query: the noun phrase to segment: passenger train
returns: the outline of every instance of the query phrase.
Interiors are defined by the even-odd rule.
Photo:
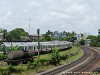
[[[18,65],[20,62],[25,63],[27,63],[29,61],[34,61],[34,55],[37,55],[38,53],[38,42],[4,42],[3,46],[4,45],[6,46],[4,47],[16,46],[20,49],[17,51],[8,51],[7,56],[8,58],[4,60],[4,61],[8,63],[8,66],[10,64],[14,65]],[[39,50],[41,54],[46,54],[44,53],[52,52],[52,51],[55,46],[59,48],[61,52],[63,50],[67,50],[67,49],[72,47],[72,43],[67,41],[50,41],[48,42],[40,42],[40,49]]]
[[[55,46],[59,48],[61,50],[68,49],[66,48],[71,48],[72,47],[72,43],[67,41],[51,41],[47,42],[40,42],[40,51],[48,51],[52,50]],[[20,50],[32,50],[37,51],[38,49],[38,42],[4,42],[4,45],[7,47],[13,46],[17,46],[19,49]]]

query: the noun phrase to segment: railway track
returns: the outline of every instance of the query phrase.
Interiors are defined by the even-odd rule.
[[[69,64],[66,64],[61,66],[57,68],[55,68],[51,70],[47,71],[37,74],[38,75],[49,75],[60,74],[64,71],[65,71],[70,68],[85,60],[86,58],[90,56],[91,52],[89,50],[83,49],[84,53],[84,55],[78,60],[76,60],[76,61]]]
[[[90,59],[91,60],[89,60],[84,64],[83,64],[78,67],[71,70],[70,70],[69,74],[66,75],[74,75],[72,74],[77,75],[88,75],[92,73],[93,73],[93,68],[92,70],[93,66],[95,66],[100,60],[100,55],[97,51],[92,48],[87,47],[86,49],[90,50],[92,52],[91,56],[92,55]],[[71,72],[71,73],[70,74],[70,72]]]
[[[83,49],[84,53],[84,55],[78,60],[76,60],[76,61],[69,64],[63,65],[57,68],[47,71],[37,74],[35,75],[89,75],[87,74],[93,72],[89,70],[92,66],[96,64],[100,59],[100,57],[99,53],[92,48],[87,47],[83,46],[84,47],[80,47]]]

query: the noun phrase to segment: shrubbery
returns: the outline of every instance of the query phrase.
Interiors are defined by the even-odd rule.
[[[39,66],[38,62],[40,61],[36,60],[33,62],[28,62],[27,67],[28,70],[36,68],[38,66]]]
[[[67,53],[66,55],[62,55],[61,58],[61,60],[66,60],[68,57]]]
[[[2,54],[0,54],[0,60],[6,59],[8,57],[6,55]]]
[[[57,65],[58,64],[60,64],[61,56],[60,58],[59,49],[58,47],[54,47],[53,52],[49,55],[51,55],[51,62],[50,60],[51,64]]]
[[[7,50],[12,51],[16,51],[20,48],[17,46],[11,46],[7,48],[9,49]]]
[[[85,40],[83,39],[82,38],[79,42],[80,45],[85,45]]]
[[[4,68],[0,68],[0,75],[10,75],[12,73],[19,73],[23,71],[23,69],[21,68],[16,67],[11,65],[8,66]]]

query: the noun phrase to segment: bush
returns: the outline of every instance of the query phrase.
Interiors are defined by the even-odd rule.
[[[40,65],[38,64],[39,62],[40,61],[36,60],[33,62],[28,62],[27,70],[28,68],[28,70],[36,68],[36,67]]]
[[[82,39],[79,41],[80,45],[85,45],[85,41],[86,40]]]
[[[8,57],[6,55],[2,54],[0,54],[0,60],[6,59]]]
[[[0,75],[8,75],[8,70],[6,69],[1,69],[0,67]]]
[[[9,65],[8,70],[9,73],[15,72],[16,71],[15,68],[12,67],[12,65]]]
[[[8,50],[11,51],[15,51],[19,50],[19,47],[17,46],[12,46],[8,47]]]
[[[54,47],[53,51],[54,52],[50,54],[51,58],[50,63],[55,65],[60,64],[60,59],[59,48],[58,47]]]
[[[10,75],[12,73],[18,73],[23,71],[23,69],[22,68],[18,68],[11,65],[1,68],[0,69],[0,75]]]
[[[62,55],[61,58],[61,60],[66,60],[68,57],[68,55]]]

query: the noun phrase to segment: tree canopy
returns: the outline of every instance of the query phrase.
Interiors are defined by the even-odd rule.
[[[9,32],[8,33],[6,36],[6,40],[9,41],[22,41],[21,36],[29,36],[28,32],[25,32],[24,29],[20,28],[17,28]]]
[[[96,36],[95,37],[91,39],[91,44],[90,42],[91,46],[100,47],[100,35]]]

